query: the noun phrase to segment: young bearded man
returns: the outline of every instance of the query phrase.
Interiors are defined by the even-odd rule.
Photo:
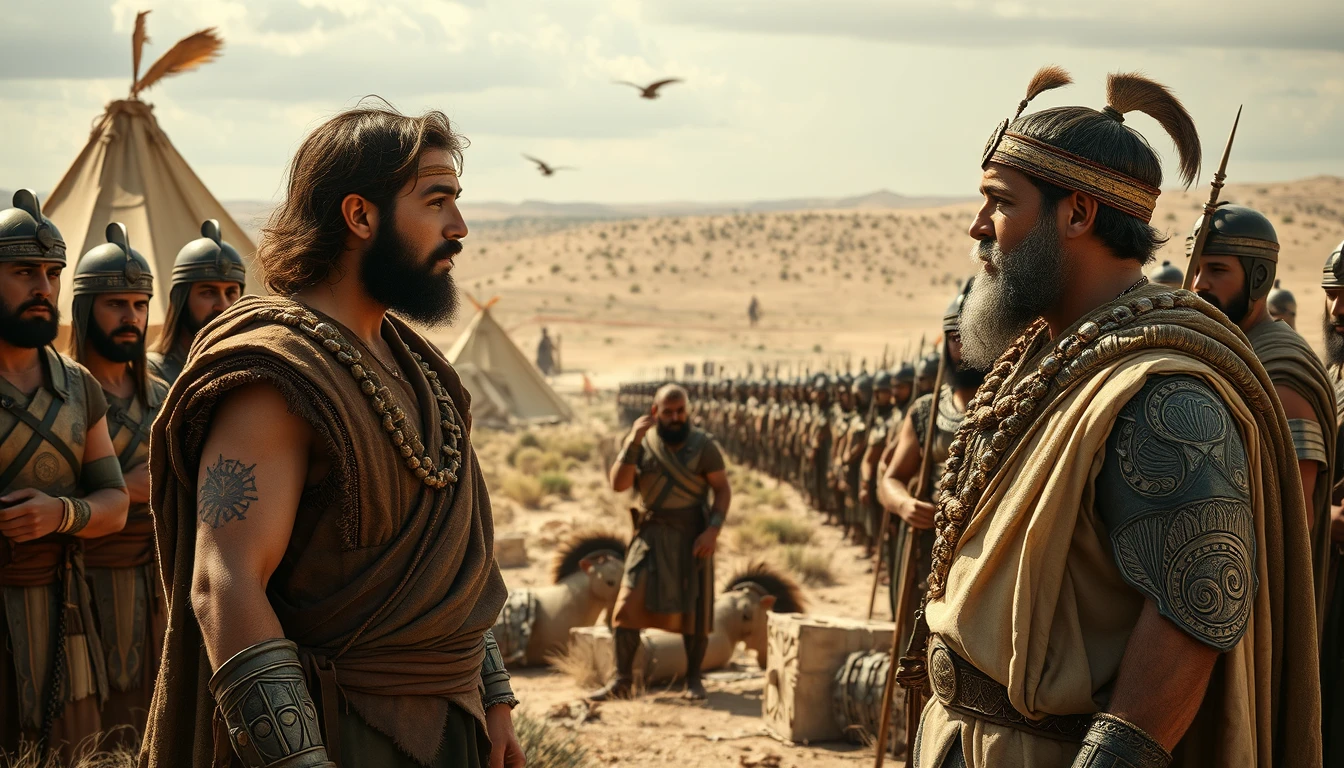
[[[1324,364],[1305,340],[1287,323],[1272,318],[1267,301],[1274,284],[1280,245],[1271,222],[1259,212],[1243,206],[1224,203],[1216,208],[1193,286],[1201,298],[1223,311],[1247,336],[1256,355],[1268,373],[1288,419],[1305,499],[1308,503],[1307,524],[1312,536],[1313,567],[1319,615],[1323,619],[1331,548],[1330,527],[1331,503],[1336,447],[1337,406],[1334,386]]]
[[[0,212],[0,437],[0,612],[0,751],[16,752],[21,741],[38,744],[41,751],[70,747],[102,730],[99,707],[107,694],[105,668],[84,574],[83,543],[118,532],[126,522],[128,496],[106,424],[107,405],[98,382],[87,370],[49,346],[57,338],[60,277],[66,263],[65,245],[55,226],[43,216],[34,193],[22,189],[13,196],[14,207]]]
[[[1124,123],[1126,112],[1143,111],[1174,138],[1185,183],[1197,175],[1201,148],[1189,114],[1166,88],[1137,74],[1110,75],[1106,108],[1061,107],[1020,115],[1033,96],[1071,81],[1059,68],[1045,68],[1034,78],[1015,118],[1001,122],[982,155],[982,207],[970,227],[980,270],[961,317],[965,361],[988,371],[950,448],[939,490],[927,599],[902,679],[919,685],[921,673],[934,696],[923,710],[911,766],[1025,767],[1308,766],[1321,762],[1317,626],[1306,510],[1287,418],[1267,374],[1235,325],[1195,294],[1147,285],[1142,270],[1164,239],[1150,224],[1163,177],[1157,155],[1142,136]]]
[[[153,525],[150,517],[148,460],[150,428],[168,388],[164,382],[146,374],[145,340],[154,281],[148,261],[130,246],[126,227],[114,222],[107,227],[107,242],[86,252],[78,264],[72,286],[72,331],[68,354],[88,369],[97,380],[108,403],[108,432],[126,483],[130,506],[125,527],[118,533],[86,541],[84,557],[105,659],[109,690],[102,712],[103,725],[113,739],[136,747],[145,725],[167,621],[154,550]]]
[[[241,298],[246,280],[245,264],[235,248],[222,240],[218,221],[211,219],[202,223],[202,237],[188,243],[178,252],[172,272],[168,307],[163,328],[155,349],[148,357],[152,373],[171,385],[181,373],[192,343],[198,332]]]
[[[164,405],[151,437],[152,502],[170,617],[165,653],[142,753],[142,766],[169,768],[216,766],[222,755],[241,766],[521,766],[524,760],[512,727],[513,693],[491,630],[507,592],[494,558],[491,505],[470,439],[470,401],[451,365],[406,320],[431,326],[450,321],[459,302],[451,272],[468,230],[456,205],[464,141],[439,111],[412,118],[375,105],[341,113],[317,128],[301,143],[290,170],[287,196],[266,229],[257,256],[274,297],[244,297],[210,325]]]

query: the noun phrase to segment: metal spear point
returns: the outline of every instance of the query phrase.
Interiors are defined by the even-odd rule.
[[[1237,114],[1223,153],[1220,164],[1212,179],[1209,198],[1204,207],[1204,213],[1199,223],[1190,254],[1188,267],[1181,287],[1186,290],[1192,290],[1200,263],[1212,226],[1212,217],[1216,210],[1219,196],[1226,178],[1226,170],[1243,106],[1239,106]]]

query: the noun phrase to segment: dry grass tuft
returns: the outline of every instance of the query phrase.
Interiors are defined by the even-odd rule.
[[[100,750],[111,737],[111,733],[101,733],[86,738],[72,750],[73,755],[71,762],[67,763],[62,760],[60,755],[55,753],[48,755],[45,760],[40,759],[35,744],[22,742],[17,752],[12,754],[0,750],[0,765],[4,768],[136,768],[139,750],[121,745],[104,751]]]
[[[759,515],[746,522],[745,527],[754,529],[762,539],[781,545],[800,545],[809,543],[815,531],[813,525],[796,517],[785,515]]]
[[[783,560],[787,568],[798,576],[801,581],[810,586],[829,586],[835,583],[832,561],[832,553],[822,551],[808,546],[796,545],[782,547]]]
[[[547,494],[559,496],[563,498],[570,498],[573,484],[572,480],[562,471],[545,471],[540,474],[538,481],[543,491]]]
[[[572,678],[581,688],[594,689],[603,685],[612,678],[615,672],[614,656],[609,649],[605,652],[599,651],[595,643],[571,643],[563,651],[547,657],[546,661],[555,669]]]
[[[539,509],[545,494],[541,483],[536,477],[518,472],[508,472],[501,477],[498,486],[499,493],[528,509]]]
[[[528,768],[584,768],[590,765],[590,759],[586,749],[577,743],[575,735],[552,727],[543,720],[533,718],[523,713],[515,713],[513,720],[516,733],[525,754]]]

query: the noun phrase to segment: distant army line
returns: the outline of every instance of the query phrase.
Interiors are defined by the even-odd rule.
[[[649,413],[656,393],[675,383],[688,393],[693,422],[716,437],[734,463],[777,477],[887,567],[874,569],[873,590],[885,576],[896,631],[876,754],[880,767],[888,735],[905,731],[907,764],[920,768],[1049,766],[1344,765],[1343,513],[1344,242],[1328,255],[1323,269],[1325,360],[1296,333],[1297,300],[1275,282],[1280,246],[1273,224],[1259,211],[1219,199],[1233,142],[1229,138],[1203,211],[1186,243],[1188,269],[1167,263],[1143,272],[1166,237],[1149,225],[1162,178],[1153,150],[1123,119],[1136,109],[1156,118],[1176,144],[1187,186],[1199,169],[1200,144],[1188,115],[1169,90],[1138,75],[1111,75],[1106,108],[1063,107],[1022,115],[1033,96],[1072,82],[1061,69],[1039,71],[1014,116],[998,125],[982,157],[984,204],[969,228],[980,270],[963,283],[944,314],[936,354],[869,371],[631,383],[618,389],[619,415],[628,422]]]

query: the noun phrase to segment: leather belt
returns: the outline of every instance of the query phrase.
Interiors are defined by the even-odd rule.
[[[983,720],[1054,740],[1080,742],[1090,726],[1094,715],[1089,714],[1067,715],[1047,715],[1039,719],[1031,719],[1014,708],[1008,696],[1007,689],[951,650],[936,634],[930,637],[928,661],[928,674],[932,691],[942,704],[950,709]]]

